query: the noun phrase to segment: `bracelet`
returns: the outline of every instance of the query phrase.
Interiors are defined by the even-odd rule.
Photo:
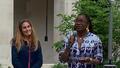
[[[92,57],[91,59],[90,57],[90,61],[93,61]]]

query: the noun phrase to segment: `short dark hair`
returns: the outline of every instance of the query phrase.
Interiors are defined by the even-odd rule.
[[[86,20],[87,18],[87,23],[89,24],[89,28],[88,28],[90,32],[93,32],[93,29],[91,20],[89,15],[84,13],[79,13],[81,14],[78,14],[77,18],[75,20],[80,16],[82,15],[85,16]]]

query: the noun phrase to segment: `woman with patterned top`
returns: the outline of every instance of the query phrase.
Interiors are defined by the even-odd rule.
[[[92,33],[93,32],[90,18],[85,14],[79,14],[75,20],[75,26],[74,24],[75,29],[76,30],[72,32],[68,32],[66,37],[64,41],[64,48],[59,54],[59,58],[61,62],[67,62],[68,64],[68,68],[96,68],[96,64],[98,64],[102,63],[103,59],[103,56],[102,43],[98,36]]]

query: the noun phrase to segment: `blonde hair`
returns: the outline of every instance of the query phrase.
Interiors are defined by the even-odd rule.
[[[35,50],[33,51],[37,50],[38,46],[38,41],[35,35],[34,29],[32,23],[29,19],[25,19],[21,20],[18,24],[15,36],[14,41],[15,39],[15,45],[17,49],[18,53],[22,45],[23,39],[24,41],[24,36],[22,32],[22,25],[24,22],[28,22],[30,24],[32,31],[30,39],[31,41],[30,40],[32,50]]]

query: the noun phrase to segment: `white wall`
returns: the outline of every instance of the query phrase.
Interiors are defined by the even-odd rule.
[[[65,14],[69,14],[74,13],[72,11],[73,7],[73,3],[74,3],[78,0],[65,0]]]
[[[10,50],[11,52],[10,48],[11,50],[10,45],[10,41],[13,36],[13,0],[0,0],[0,65],[1,63],[4,67],[2,68],[8,68],[4,66],[6,66],[10,65],[8,64],[12,62],[11,61],[10,58],[11,60],[10,53],[11,53]]]
[[[61,21],[62,19],[56,15],[61,14],[68,14],[68,15],[72,13],[73,6],[72,3],[73,3],[78,0],[54,0],[54,27],[55,27],[62,23]],[[60,35],[60,32],[56,29],[54,29],[54,42],[56,42],[64,38],[62,37],[64,36]]]
[[[54,0],[54,38],[54,42],[56,42],[62,39],[64,39],[60,36],[60,32],[56,29],[55,28],[56,27],[61,23],[61,18],[57,16],[57,15],[61,13],[61,14],[65,13],[65,0]]]

